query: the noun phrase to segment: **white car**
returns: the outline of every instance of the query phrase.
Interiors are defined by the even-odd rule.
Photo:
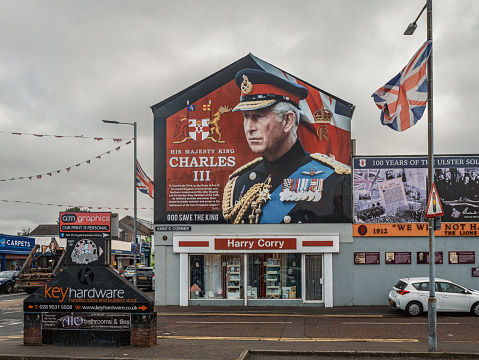
[[[394,307],[405,311],[412,316],[417,316],[424,312],[428,312],[429,284],[429,277],[417,277],[413,278],[401,278],[389,293],[389,303]],[[436,278],[435,286],[436,308],[437,312],[470,312],[474,315],[479,316],[479,291],[466,288],[447,280]]]

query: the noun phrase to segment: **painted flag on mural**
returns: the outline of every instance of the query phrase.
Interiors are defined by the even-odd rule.
[[[141,167],[138,161],[136,163],[136,175],[137,187],[139,190],[141,192],[148,195],[152,198],[155,196],[153,196],[154,190],[154,183],[145,173]]]
[[[423,114],[427,103],[427,79],[426,72],[427,62],[432,49],[432,41],[430,40],[423,44],[405,67],[392,79],[382,87],[377,90],[372,96],[376,104],[381,111],[381,120],[382,124],[388,126],[397,131],[403,131],[416,124]]]
[[[294,83],[300,84],[308,89],[308,97],[300,102],[300,107],[305,116],[301,118],[297,133],[306,151],[313,153],[319,152],[328,156],[334,156],[335,160],[347,165],[351,165],[351,131],[351,120],[355,106],[316,87],[279,69],[272,65],[250,54],[251,58],[265,71],[273,74]]]

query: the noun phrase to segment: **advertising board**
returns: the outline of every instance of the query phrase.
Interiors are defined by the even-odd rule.
[[[14,236],[10,235],[0,234],[0,251],[8,251],[14,253],[30,253],[31,249],[35,246],[35,240],[34,238],[19,236]]]
[[[109,267],[105,266],[72,265],[68,267],[24,300],[24,311],[29,312],[96,313],[120,313],[124,314],[139,313],[148,313],[154,311],[154,302],[148,297]]]
[[[61,212],[59,218],[59,233],[61,238],[111,238],[111,212]]]
[[[155,114],[155,160],[155,175],[155,224],[260,223],[339,222],[351,222],[350,167],[351,163],[350,126],[353,106],[253,56],[249,55],[240,61],[153,107]],[[263,153],[247,141],[246,130],[242,111],[234,111],[243,93],[237,79],[240,70],[244,71],[243,78],[252,88],[252,93],[266,88],[274,93],[277,89],[268,88],[266,83],[274,73],[281,79],[277,86],[287,88],[282,81],[297,85],[307,96],[301,100],[298,94],[299,106],[304,113],[296,133],[306,153],[319,154],[316,160],[311,158],[305,163],[294,157],[283,160],[281,166],[289,170],[275,177],[276,172],[263,169]],[[300,203],[306,214],[294,214]],[[255,185],[262,187],[254,194],[250,191]],[[293,153],[289,149],[285,156]],[[250,199],[247,205],[243,199]],[[251,213],[256,217],[247,218]],[[268,172],[263,179],[263,171]],[[255,73],[244,68],[254,69]],[[241,182],[244,174],[245,184]]]
[[[355,224],[368,223],[427,223],[426,214],[428,196],[427,192],[428,162],[427,157],[356,157],[354,161],[353,179],[354,191],[354,220]],[[460,223],[471,223],[479,221],[479,155],[463,156],[435,156],[435,165],[434,181],[444,212],[441,222]]]
[[[100,239],[78,239],[74,238],[72,239],[67,239],[67,247],[65,260],[67,265],[105,265],[109,263],[110,247],[110,240]]]
[[[131,321],[131,314],[115,313],[87,313],[65,312],[44,312],[42,315],[42,329],[54,329],[77,330],[81,329],[90,330],[123,330],[130,329]]]

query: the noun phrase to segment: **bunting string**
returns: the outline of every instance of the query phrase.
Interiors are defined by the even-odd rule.
[[[50,176],[60,173],[63,170],[55,170],[57,171],[48,172],[41,174],[29,176],[21,177],[13,177],[9,179],[0,179],[0,182],[18,180],[24,180],[29,179],[27,180],[38,179],[42,179],[42,177],[47,175]],[[115,148],[105,152],[95,157],[95,159],[101,159],[102,156],[108,155],[113,151],[119,151],[121,147],[131,144],[132,140],[127,142]],[[92,160],[93,159],[89,159],[81,162],[75,165],[65,168],[65,170],[69,173],[72,168],[81,166],[83,164],[90,164]]]
[[[13,200],[2,200],[0,199],[1,202],[12,203],[28,204],[33,205],[50,206],[54,206],[68,208],[72,208],[76,207],[90,210],[95,209],[120,210],[129,210],[134,208],[124,207],[104,207],[106,206],[100,207],[86,206],[82,205],[60,204],[50,204],[34,202],[23,201]],[[153,208],[139,207],[137,207],[137,209],[142,210],[153,210]]]
[[[39,134],[28,133],[14,132],[10,132],[0,131],[0,133],[4,134],[19,135],[28,135],[41,138],[44,137],[66,138],[71,138],[90,139],[94,139],[95,141],[112,140],[117,143],[119,143],[125,140],[129,140],[131,141],[134,139],[109,138],[111,137],[91,137],[80,135],[61,135]]]

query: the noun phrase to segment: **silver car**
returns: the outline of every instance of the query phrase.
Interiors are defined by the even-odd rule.
[[[389,303],[396,308],[406,311],[410,316],[417,316],[424,312],[428,312],[429,284],[429,277],[417,277],[413,278],[401,278],[389,293]],[[479,292],[476,290],[469,289],[448,280],[436,278],[435,286],[436,308],[437,312],[470,312],[474,315],[479,316]]]

